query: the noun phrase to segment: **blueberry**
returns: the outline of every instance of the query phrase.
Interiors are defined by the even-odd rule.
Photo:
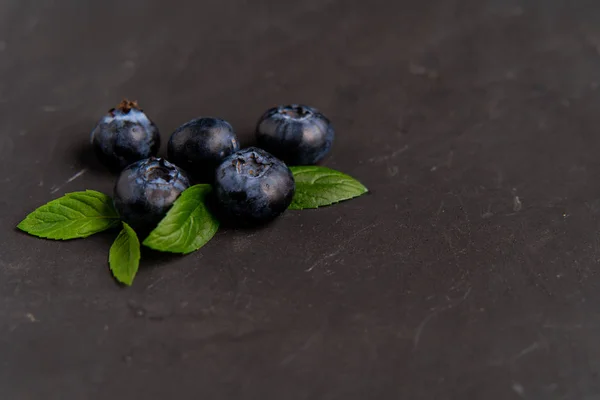
[[[157,127],[146,115],[136,102],[124,100],[116,107],[110,110],[99,122],[91,134],[91,142],[95,152],[100,161],[111,170],[118,171],[135,162],[156,155],[160,146],[160,135]]]
[[[256,133],[258,145],[290,165],[308,165],[315,164],[322,160],[330,150],[334,137],[334,130],[328,119],[317,110],[308,106],[294,104],[272,108],[265,112],[257,124]]]
[[[163,159],[153,157],[133,163],[123,170],[117,180],[114,190],[114,205],[121,218],[139,233],[148,233],[158,224],[181,193],[189,187],[189,182],[184,172],[174,165]]]
[[[172,134],[168,143],[168,159],[187,172],[194,178],[207,182],[212,182],[216,167],[222,162],[224,158],[239,150],[239,143],[231,125],[222,119],[206,117],[192,120],[181,126]]]
[[[251,147],[237,152],[226,158],[216,171],[215,178],[215,190],[216,198],[223,211],[235,221],[241,223],[260,223],[268,221],[276,217],[285,211],[291,203],[295,189],[295,184],[293,176],[287,165],[262,149]]]

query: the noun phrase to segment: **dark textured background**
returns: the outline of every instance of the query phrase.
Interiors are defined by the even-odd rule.
[[[187,1],[0,1],[0,347],[0,398],[5,399],[486,399],[600,399],[600,237],[597,230],[600,210],[600,5],[597,0],[444,0]],[[97,119],[124,96],[137,99],[159,126],[164,140],[180,124],[201,114],[228,118],[246,143],[251,143],[253,126],[263,110],[279,103],[304,102],[322,109],[336,125],[338,137],[327,165],[355,176],[371,189],[370,195],[331,208],[289,213],[265,229],[254,231],[221,231],[203,250],[186,257],[147,256],[133,287],[125,290],[114,283],[107,269],[107,252],[115,233],[69,242],[42,241],[17,232],[13,227],[32,209],[66,192],[90,188],[110,193],[113,180],[88,156],[88,136]]]

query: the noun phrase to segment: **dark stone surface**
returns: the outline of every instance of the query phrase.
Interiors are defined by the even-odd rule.
[[[600,112],[600,6],[596,0],[264,1],[44,1],[0,0],[0,223],[0,398],[21,399],[590,399],[600,399],[600,237],[598,231],[600,207]],[[89,134],[98,119],[124,97],[137,99],[166,136],[185,121],[205,114],[229,119],[247,145],[251,143],[254,124],[264,110],[279,103],[301,102],[319,107],[335,123],[337,138],[326,165],[356,176],[372,190],[368,196],[330,208],[288,213],[272,225],[256,231],[222,231],[200,252],[183,258],[146,253],[134,286],[125,290],[114,283],[107,269],[107,254],[114,232],[72,242],[43,241],[17,232],[13,227],[31,210],[65,192],[90,188],[110,193],[114,181],[89,154]]]

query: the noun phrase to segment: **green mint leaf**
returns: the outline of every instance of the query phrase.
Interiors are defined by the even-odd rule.
[[[295,166],[290,168],[294,176],[296,187],[295,195],[289,209],[293,209],[298,210],[303,209],[316,208],[333,204],[345,200],[360,196],[368,191],[366,187],[353,178],[340,172],[325,167],[317,166]]]
[[[199,249],[212,239],[219,227],[219,222],[210,212],[206,206],[206,199],[211,190],[211,186],[207,184],[201,184],[190,187],[183,192],[163,219],[144,241],[144,245],[158,251],[187,254]]]
[[[38,237],[57,240],[66,240],[86,237],[113,227],[119,223],[119,216],[114,208],[110,197],[102,193],[91,190],[69,193],[40,207],[28,215],[17,227],[30,234]]]
[[[140,258],[140,244],[137,236],[135,232],[130,226],[123,222],[123,228],[115,240],[110,249],[109,256],[109,263],[110,269],[117,280],[130,287],[138,270]]]

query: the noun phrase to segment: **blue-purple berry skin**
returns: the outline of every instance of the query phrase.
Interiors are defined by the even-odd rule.
[[[330,151],[334,138],[334,130],[328,118],[315,108],[304,105],[293,104],[271,108],[266,111],[257,123],[256,134],[258,146],[264,149],[285,162],[289,165],[310,165],[319,163]]]
[[[232,221],[243,225],[254,223],[263,223],[273,219],[285,211],[291,203],[295,190],[295,183],[292,173],[285,163],[262,149],[251,147],[237,152],[225,159],[217,169],[215,175],[215,193],[217,201],[221,209]]]
[[[122,171],[115,184],[113,201],[115,208],[122,220],[128,224],[139,233],[147,233],[156,227],[182,192],[190,186],[189,180],[184,171],[166,160],[152,157],[148,159],[142,160],[128,166]]]
[[[231,125],[223,119],[210,117],[205,117],[192,120],[181,126],[173,132],[168,143],[168,159],[191,175],[194,179],[205,182],[212,182],[215,169],[226,157],[239,150],[240,146],[237,138]]]
[[[104,116],[100,120],[91,134],[91,142],[94,150],[101,163],[113,171],[119,171],[137,161],[157,155],[160,145],[160,136],[158,128],[139,107],[137,103],[124,100],[117,107],[112,109]]]

